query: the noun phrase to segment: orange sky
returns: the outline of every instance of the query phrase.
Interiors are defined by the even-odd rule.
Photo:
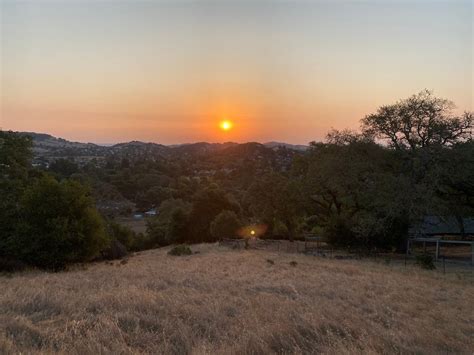
[[[405,2],[314,1],[309,3],[297,2],[247,1],[220,2],[142,1],[121,3],[73,0],[69,2],[1,1],[1,32],[0,125],[5,129],[42,132],[73,140],[106,143],[134,140],[152,141],[167,144],[200,141],[285,141],[291,143],[304,143],[322,138],[330,128],[357,128],[359,119],[381,105],[391,103],[426,88],[455,101],[460,110],[472,110],[473,62],[472,5],[470,1],[444,2],[424,0]],[[232,120],[235,126],[230,132],[223,132],[218,125],[223,117]]]

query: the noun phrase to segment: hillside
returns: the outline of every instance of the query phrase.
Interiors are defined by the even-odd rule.
[[[300,145],[294,145],[276,142],[271,142],[263,144],[257,143],[246,143],[240,144],[231,142],[223,143],[213,143],[201,142],[186,144],[167,146],[161,144],[136,141],[121,143],[109,146],[105,146],[89,143],[72,142],[61,138],[57,138],[47,134],[28,132],[22,132],[20,133],[31,137],[33,141],[33,151],[36,165],[46,165],[60,158],[74,159],[78,164],[84,164],[89,162],[94,159],[99,161],[108,158],[118,158],[157,160],[183,158],[200,159],[213,158],[214,155],[235,155],[236,152],[241,152],[249,154],[252,150],[251,147],[265,155],[275,155],[274,151],[283,157],[283,158],[289,154],[299,152],[303,152],[308,147]]]
[[[167,249],[158,249],[134,255],[127,263],[98,263],[83,269],[61,273],[30,272],[9,277],[0,276],[0,353],[78,353],[82,354],[109,353],[135,354],[142,353],[334,353],[470,353],[474,347],[472,336],[474,287],[470,281],[456,277],[412,268],[406,269],[374,262],[333,260],[293,254],[281,254],[263,251],[236,251],[212,245],[200,245],[193,248],[200,253],[185,257],[171,257],[166,254]]]

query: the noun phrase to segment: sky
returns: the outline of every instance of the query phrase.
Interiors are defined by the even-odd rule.
[[[40,0],[30,1],[0,0],[0,128],[8,130],[41,132],[76,141],[108,144],[136,140],[171,144],[202,141],[222,142],[277,141],[302,144],[323,139],[329,129],[358,128],[360,119],[385,104],[390,104],[427,88],[439,96],[454,100],[460,112],[473,109],[473,0],[382,0],[282,1],[256,0],[184,1]],[[219,122],[224,119],[232,120],[234,128],[226,132],[219,129]]]

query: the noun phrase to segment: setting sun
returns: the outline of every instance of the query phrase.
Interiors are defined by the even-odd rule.
[[[222,130],[227,131],[231,129],[232,129],[233,125],[234,124],[230,121],[228,120],[224,120],[220,122],[220,125],[219,125]]]

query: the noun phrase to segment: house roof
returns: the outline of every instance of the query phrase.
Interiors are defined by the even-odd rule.
[[[456,217],[452,216],[441,217],[439,216],[425,216],[422,222],[418,225],[410,228],[410,234],[432,235],[453,234],[461,234],[461,228]],[[467,217],[463,219],[464,230],[466,234],[474,234],[474,217]]]

